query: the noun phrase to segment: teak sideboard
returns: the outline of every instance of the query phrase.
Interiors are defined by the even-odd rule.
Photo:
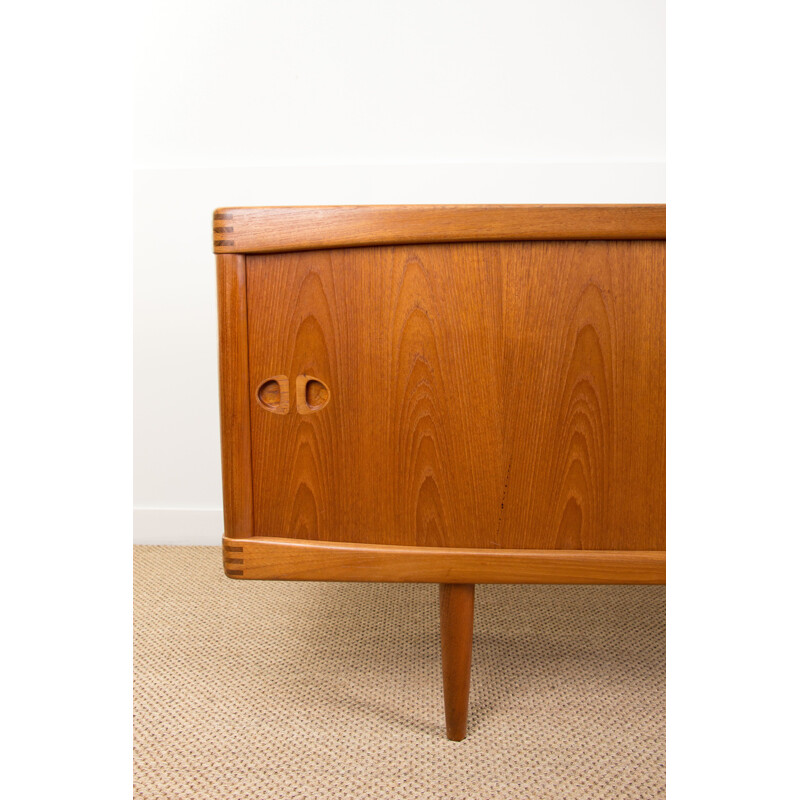
[[[235,579],[439,582],[445,713],[448,738],[460,741],[466,734],[475,583],[590,583],[653,584],[665,582],[665,209],[664,205],[371,206],[223,208],[213,214],[214,250],[217,256],[225,573]]]

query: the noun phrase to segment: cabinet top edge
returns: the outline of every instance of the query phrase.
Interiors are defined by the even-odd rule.
[[[393,205],[226,207],[216,209],[213,214],[213,247],[215,253],[271,253],[348,247],[459,242],[548,240],[625,239],[666,239],[666,206],[662,204],[575,205]]]

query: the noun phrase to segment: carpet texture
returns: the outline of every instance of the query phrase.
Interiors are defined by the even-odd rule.
[[[219,547],[135,546],[134,797],[163,800],[329,798],[333,800],[432,798],[439,800],[664,798],[664,587],[477,586],[471,698],[467,739],[456,744],[445,739],[438,631],[438,588],[434,585],[231,581],[223,576]]]

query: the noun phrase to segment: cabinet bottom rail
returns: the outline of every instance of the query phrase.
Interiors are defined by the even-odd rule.
[[[225,571],[229,578],[259,580],[300,580],[437,583],[444,584],[511,583],[592,584],[665,584],[665,551],[540,550],[403,546],[303,540],[299,539],[257,537],[236,539],[225,537],[223,541],[223,558]]]

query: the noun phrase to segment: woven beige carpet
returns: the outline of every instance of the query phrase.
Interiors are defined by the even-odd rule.
[[[435,585],[363,584],[231,581],[223,576],[219,547],[135,547],[135,634],[134,749],[135,797],[161,800],[330,798],[334,800],[433,798],[440,800],[655,798],[664,797],[664,588],[648,587],[478,586],[468,739],[454,744],[444,734],[438,631],[438,591]]]

